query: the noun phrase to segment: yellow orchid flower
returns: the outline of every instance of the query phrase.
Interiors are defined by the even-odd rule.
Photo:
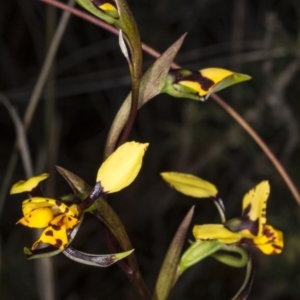
[[[196,77],[187,78],[183,78],[177,82],[179,84],[187,87],[197,92],[200,97],[207,99],[213,92],[217,92],[231,85],[250,79],[251,77],[247,75],[243,74],[239,74],[226,69],[216,68],[207,68],[198,71],[199,75]]]
[[[97,175],[96,181],[100,183],[106,193],[113,193],[118,191],[126,187],[131,184],[136,177],[140,170],[142,165],[142,160],[145,152],[149,144],[147,143],[142,144],[135,142],[127,142],[122,145],[107,158],[103,163],[99,169]]]
[[[211,94],[219,91],[230,86],[241,82],[246,81],[251,79],[251,77],[245,74],[241,74],[233,72],[232,71],[220,68],[207,68],[198,71],[183,69],[176,69],[170,70],[164,87],[163,87],[162,91],[172,96],[180,98],[188,98],[196,100],[204,101],[208,99]]]
[[[23,217],[16,223],[33,228],[45,228],[40,238],[32,245],[32,250],[36,249],[42,243],[52,245],[59,249],[63,250],[68,244],[70,232],[80,223],[80,217],[83,212],[92,205],[94,201],[104,194],[117,192],[131,184],[138,174],[141,168],[144,154],[149,144],[147,143],[143,144],[135,142],[127,142],[122,145],[107,158],[99,168],[96,179],[96,185],[86,199],[77,204],[71,203],[67,205],[61,201],[44,197],[33,197],[24,201],[22,205]],[[26,181],[21,181],[15,184],[11,190],[11,194],[25,192],[29,192],[36,188],[40,182],[48,177],[48,174],[40,174],[42,175],[32,177]]]
[[[266,224],[266,204],[270,191],[270,187],[268,181],[263,181],[254,188],[249,191],[243,198],[242,217],[227,221],[223,224],[214,224],[196,225],[193,229],[193,233],[196,240],[216,240],[228,244],[250,245],[254,245],[264,253],[268,255],[281,253],[283,246],[283,235],[281,231],[275,229],[271,226]]]
[[[224,216],[225,210],[221,201],[216,203],[216,200],[219,200],[217,188],[211,183],[193,175],[174,172],[165,172],[160,174],[165,181],[169,183],[176,190],[186,195],[198,198],[210,198],[214,200],[220,214],[223,224],[212,224],[198,225],[194,226],[193,231],[194,237],[199,241],[211,241],[215,240],[225,244],[254,245],[265,254],[277,254],[281,252],[283,247],[283,235],[281,231],[275,229],[271,226],[266,224],[266,204],[270,191],[270,186],[268,181],[263,181],[254,188],[249,191],[243,198],[242,211],[241,217],[226,221]]]
[[[41,243],[50,244],[62,250],[68,245],[68,234],[79,222],[79,217],[80,213],[78,205],[74,204],[70,206],[67,206],[63,203],[55,199],[36,197],[33,198],[23,201],[22,208],[24,217],[20,219],[17,223],[26,226],[34,228],[45,228],[40,238],[32,245],[32,250],[36,249]]]

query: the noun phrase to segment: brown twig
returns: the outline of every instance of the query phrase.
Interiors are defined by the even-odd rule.
[[[229,105],[225,102],[222,98],[215,94],[213,94],[212,97],[225,111],[229,113],[252,138],[256,142],[273,164],[287,185],[295,199],[300,206],[300,196],[298,191],[294,184],[282,165],[275,156],[266,144],[249,124]]]

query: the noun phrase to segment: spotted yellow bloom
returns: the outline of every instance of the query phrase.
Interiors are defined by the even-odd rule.
[[[188,98],[196,100],[204,101],[208,99],[211,94],[219,91],[232,85],[251,79],[251,77],[245,74],[241,74],[233,72],[229,70],[218,68],[206,68],[198,71],[185,69],[176,69],[170,70],[164,87],[162,91],[174,97],[183,98]]]
[[[126,187],[133,182],[141,169],[143,156],[148,146],[148,143],[143,144],[135,142],[127,142],[122,145],[107,158],[100,167],[97,174],[95,186],[87,197],[82,202],[74,203],[69,202],[68,204],[58,200],[45,197],[34,197],[32,191],[36,189],[39,183],[48,177],[48,174],[42,174],[31,178],[26,181],[21,181],[15,184],[11,190],[11,194],[24,192],[28,192],[32,197],[24,201],[22,205],[23,217],[16,223],[33,228],[45,228],[40,238],[32,245],[32,251],[42,244],[50,244],[63,251],[68,244],[70,233],[80,222],[82,213],[92,205],[101,195],[116,192]]]
[[[268,181],[263,181],[254,188],[249,191],[243,198],[242,211],[242,216],[225,222],[225,214],[223,224],[207,224],[194,226],[193,231],[194,237],[199,241],[208,241],[215,240],[227,244],[250,245],[254,245],[265,254],[277,254],[281,253],[283,246],[283,235],[281,231],[275,229],[271,226],[266,224],[266,205],[268,197],[270,193],[270,186]],[[218,199],[218,194],[217,188],[211,183],[193,175],[174,172],[165,172],[160,174],[165,181],[169,183],[176,190],[186,195],[198,198],[207,198]],[[218,212],[225,213],[225,209],[223,208]]]
[[[60,249],[64,249],[68,243],[68,235],[73,228],[79,223],[79,217],[80,213],[78,205],[74,204],[69,207],[60,201],[54,199],[37,197],[34,197],[27,200],[23,201],[22,208],[24,217],[16,223],[33,228],[45,228],[40,238],[32,245],[32,250],[36,249],[41,243],[50,244]]]
[[[266,224],[266,204],[270,191],[270,187],[268,181],[263,181],[254,188],[249,191],[243,198],[242,215],[240,218],[233,219],[228,221],[223,224],[214,224],[196,225],[193,229],[193,233],[196,240],[217,240],[226,244],[252,245],[255,246],[265,254],[269,255],[281,253],[283,246],[283,236],[282,232]]]

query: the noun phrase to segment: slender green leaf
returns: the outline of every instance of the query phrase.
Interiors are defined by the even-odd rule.
[[[58,171],[64,178],[68,183],[76,196],[80,199],[82,200],[86,198],[90,193],[92,189],[93,188],[89,185],[82,179],[78,176],[71,172],[66,169],[59,166],[55,166]]]
[[[100,9],[95,6],[91,0],[76,0],[77,3],[92,14],[104,21],[117,27],[118,28],[120,28],[120,22],[118,18],[115,18],[111,16],[111,15]]]
[[[139,95],[138,108],[142,107],[146,103],[151,99],[157,95],[160,94],[165,83],[171,65],[183,42],[186,35],[185,33],[161,55],[147,71],[143,76],[140,84]],[[105,152],[105,157],[108,157],[115,147],[117,140],[127,121],[129,116],[131,100],[131,92],[126,98],[119,110],[114,120],[109,132],[106,143]]]
[[[215,259],[224,264],[226,264],[232,267],[241,268],[246,266],[249,260],[249,256],[247,252],[244,248],[238,246],[232,245],[228,245],[222,244],[222,250],[226,250],[224,252],[222,251],[215,253],[214,252],[211,256]],[[238,254],[237,256],[232,255],[227,252]]]
[[[155,300],[163,300],[167,299],[170,292],[176,281],[178,277],[178,264],[185,239],[187,231],[189,227],[194,211],[194,205],[189,211],[186,216],[183,220],[178,229],[170,245],[161,268],[156,284],[155,290],[153,298]]]
[[[141,82],[140,92],[139,99],[139,108],[152,98],[161,93],[162,89],[164,85],[171,65],[183,42],[185,38],[186,32],[162,54],[146,72],[143,76]]]
[[[134,250],[113,254],[97,255],[92,254],[84,253],[75,249],[71,247],[67,247],[63,252],[64,255],[73,260],[79,263],[99,267],[107,267],[126,257],[131,254]]]
[[[178,275],[180,275],[190,267],[196,264],[205,258],[220,250],[222,247],[222,243],[221,243],[217,241],[196,241],[185,251],[180,260],[179,265],[179,270]]]
[[[205,99],[208,99],[212,93],[215,93],[221,90],[230,86],[241,82],[250,80],[251,78],[251,76],[244,74],[237,73],[233,73],[233,74],[225,78],[216,84],[209,92],[205,97]]]

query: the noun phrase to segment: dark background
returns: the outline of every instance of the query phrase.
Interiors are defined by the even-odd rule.
[[[226,205],[228,218],[239,216],[241,209],[241,199],[248,190],[265,178],[271,183],[271,194],[268,203],[268,223],[284,232],[285,247],[281,255],[269,257],[255,251],[256,274],[250,299],[300,299],[300,267],[299,208],[283,180],[262,151],[241,127],[212,99],[204,103],[159,95],[139,111],[130,139],[150,143],[141,173],[132,185],[121,192],[109,197],[109,201],[124,222],[133,243],[143,276],[151,291],[167,248],[179,224],[191,205],[196,204],[196,211],[192,223],[197,224],[219,222],[217,211],[209,200],[197,200],[175,193],[160,179],[159,172],[166,171],[190,172],[216,184]],[[218,93],[251,124],[283,164],[299,189],[300,185],[299,101],[300,91],[300,53],[299,42],[300,2],[296,0],[275,1],[259,0],[131,0],[129,3],[139,25],[142,41],[159,51],[163,51],[185,32],[189,33],[175,61],[183,66],[196,70],[207,67],[222,67],[251,75],[252,80]],[[117,37],[76,17],[71,18],[57,54],[50,83],[55,88],[42,95],[28,134],[28,139],[36,173],[50,172],[51,176],[44,188],[48,196],[61,195],[70,191],[54,169],[52,165],[57,164],[66,168],[93,184],[97,170],[101,163],[107,132],[119,106],[130,90],[130,78],[125,60],[119,50]],[[18,111],[23,116],[46,54],[51,35],[62,13],[36,0],[0,1],[0,92],[6,96]],[[31,229],[14,225],[21,216],[21,196],[6,196],[0,220],[1,258],[1,299],[37,299],[37,287],[33,261],[27,261],[22,250],[25,245],[30,246],[34,240]],[[57,299],[77,300],[108,299],[138,299],[118,266],[102,269],[78,264],[61,255],[52,258],[54,269]],[[170,299],[230,299],[239,288],[244,272],[207,259],[186,272],[175,287]],[[97,220],[88,215],[74,243],[77,248],[90,253],[108,253]],[[0,182],[5,178],[15,139],[14,125],[6,109],[0,106]],[[19,159],[11,184],[26,177]],[[145,68],[155,60],[146,53],[144,57]]]

